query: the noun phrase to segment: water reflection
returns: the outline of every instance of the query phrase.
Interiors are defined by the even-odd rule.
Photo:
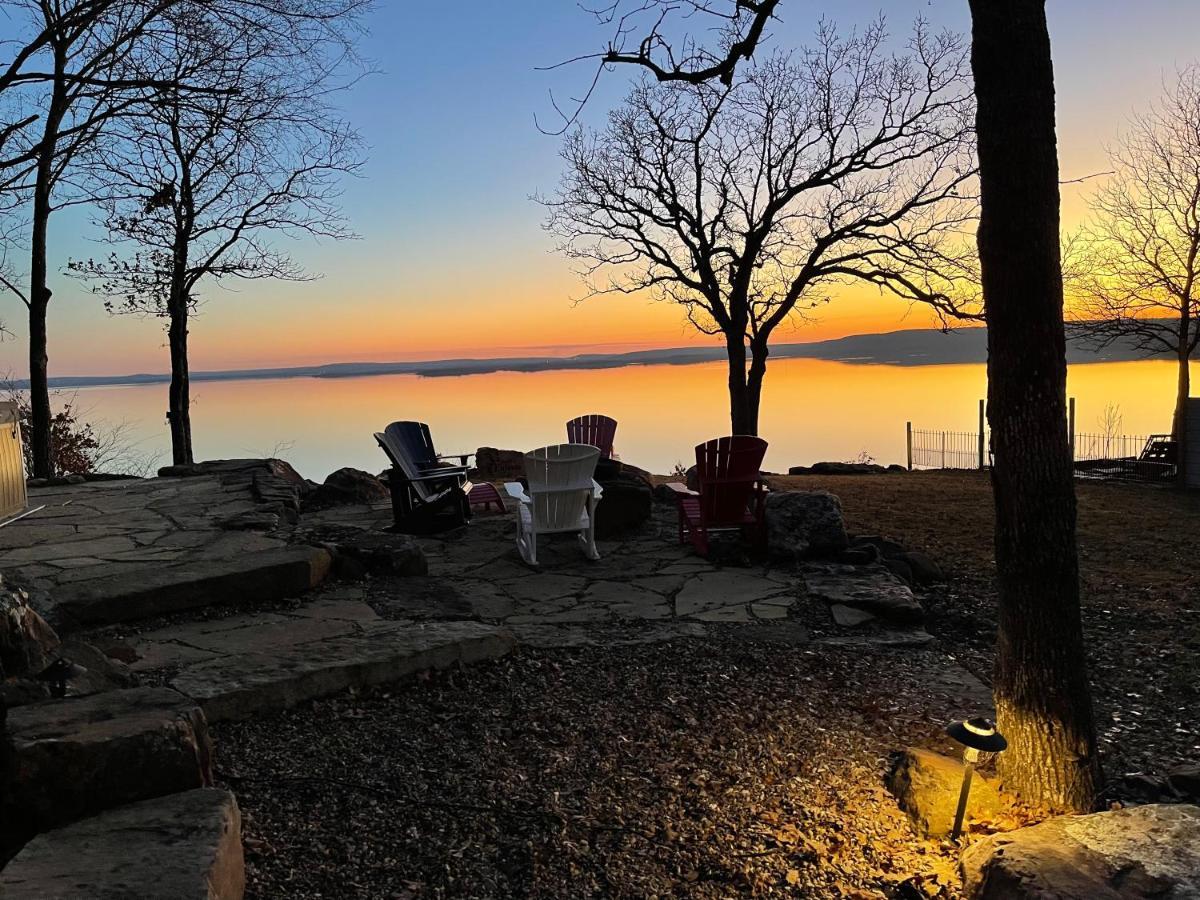
[[[617,450],[624,459],[659,472],[669,471],[676,461],[689,461],[694,444],[728,431],[724,367],[720,364],[525,373],[505,373],[429,379],[406,375],[343,379],[294,379],[195,383],[193,420],[197,458],[279,454],[290,460],[304,475],[319,480],[341,465],[379,471],[386,464],[371,435],[394,419],[413,418],[429,422],[442,451],[472,450],[481,445],[523,449],[565,440],[564,421],[584,412],[603,412],[618,419]],[[765,464],[776,471],[822,459],[846,460],[865,452],[882,463],[902,462],[905,454],[904,422],[927,429],[973,430],[987,380],[984,365],[906,367],[861,365],[803,359],[773,361],[767,378],[760,431],[772,444]],[[1078,399],[1078,431],[1094,431],[1107,403],[1119,405],[1125,433],[1169,430],[1176,370],[1170,360],[1080,365],[1070,371],[1069,392]],[[93,410],[95,418],[130,421],[144,451],[158,453],[169,463],[169,440],[163,420],[166,385],[80,389],[80,404]]]

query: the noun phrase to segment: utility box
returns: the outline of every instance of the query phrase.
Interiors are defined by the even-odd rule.
[[[26,480],[24,469],[24,456],[16,402],[0,402],[0,521],[25,510],[27,503]]]
[[[1189,398],[1187,410],[1187,432],[1184,444],[1184,462],[1185,468],[1184,475],[1187,488],[1200,488],[1200,398]]]

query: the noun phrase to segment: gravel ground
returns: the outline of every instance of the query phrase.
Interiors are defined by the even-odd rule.
[[[715,638],[649,646],[522,653],[495,663],[437,675],[383,691],[315,703],[268,719],[217,727],[220,777],[236,791],[243,810],[250,897],[735,897],[957,897],[956,855],[935,842],[918,839],[881,784],[891,750],[911,743],[944,747],[943,724],[971,707],[946,677],[946,658],[938,652],[760,644],[738,638],[735,630]]]
[[[1200,568],[1197,564],[1197,537],[1200,533],[1200,493],[1148,485],[1077,482],[1083,617],[1103,764],[1113,799],[1142,799],[1121,780],[1126,775],[1165,773],[1175,766],[1200,763],[1200,733],[1194,724],[1200,708]],[[773,478],[780,487],[825,488],[841,497],[850,530],[883,535],[931,553],[949,571],[951,583],[921,599],[929,612],[928,628],[983,681],[990,682],[995,636],[995,602],[991,488],[986,474],[974,472],[920,472],[885,476]]]

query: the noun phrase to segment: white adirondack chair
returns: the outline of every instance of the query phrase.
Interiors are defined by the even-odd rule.
[[[525,454],[525,469],[529,490],[525,491],[520,483],[505,483],[506,492],[517,501],[517,544],[523,560],[530,565],[537,565],[537,534],[578,532],[585,555],[590,559],[599,559],[594,536],[594,517],[596,505],[601,498],[602,488],[593,478],[600,451],[594,446],[583,444],[563,444],[538,449]]]

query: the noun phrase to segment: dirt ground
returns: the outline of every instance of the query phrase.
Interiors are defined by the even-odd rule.
[[[1146,485],[1078,482],[1077,486],[1084,623],[1104,765],[1110,779],[1133,773],[1160,774],[1175,765],[1200,761],[1200,731],[1195,726],[1200,704],[1200,493]],[[840,497],[850,531],[861,534],[879,534],[931,553],[949,573],[950,584],[923,599],[930,613],[928,627],[950,649],[960,644],[969,668],[986,681],[990,672],[995,631],[991,492],[987,475],[979,472],[918,472],[875,476],[803,476],[771,479],[775,486],[828,490]]]

